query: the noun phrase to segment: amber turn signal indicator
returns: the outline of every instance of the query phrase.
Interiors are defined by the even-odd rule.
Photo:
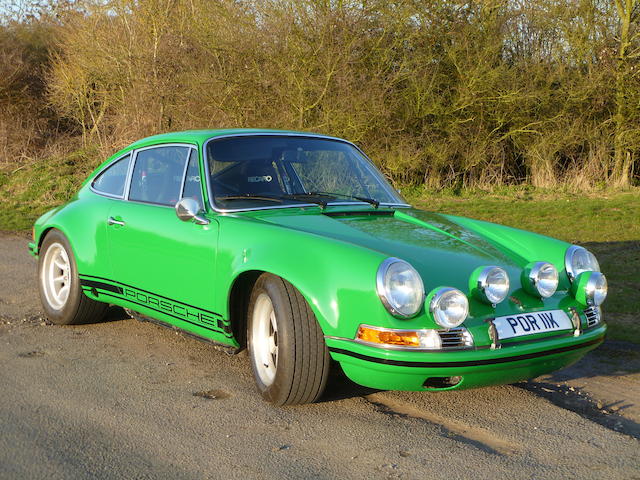
[[[376,329],[361,325],[358,330],[357,339],[367,342],[388,345],[396,345],[403,346],[420,347],[420,342],[417,331],[392,331]]]

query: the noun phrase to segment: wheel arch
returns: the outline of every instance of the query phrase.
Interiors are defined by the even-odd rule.
[[[229,291],[228,300],[228,308],[233,335],[240,345],[238,351],[241,351],[246,348],[246,340],[247,316],[249,301],[253,287],[258,278],[264,273],[269,273],[262,270],[248,270],[240,273],[234,280]]]
[[[50,231],[55,230],[60,230],[55,227],[51,226],[49,226],[44,229],[43,230],[40,234],[37,245],[37,251],[39,255],[44,240]],[[61,233],[63,233],[62,230]]]
[[[256,282],[261,275],[268,274],[281,278],[293,286],[302,296],[308,304],[316,319],[320,327],[324,332],[323,323],[319,320],[322,314],[310,299],[308,294],[296,284],[296,282],[277,272],[260,269],[244,270],[236,276],[231,285],[228,296],[228,308],[230,323],[234,337],[240,345],[238,352],[246,348],[247,322],[247,317],[248,309],[251,293]]]
[[[66,240],[71,250],[72,260],[72,265],[80,274],[80,268],[78,264],[78,257],[77,253],[76,248],[71,238],[63,228],[61,228],[57,225],[47,225],[42,231],[38,239],[38,257],[41,253],[41,248],[46,238],[52,231],[56,231],[60,233]]]
[[[48,234],[52,231],[56,230],[65,237],[71,248],[74,258],[76,258],[76,250],[70,237],[63,229],[56,225],[49,225],[43,229],[39,236],[37,246],[38,250],[38,255],[40,255],[40,251],[43,243]]]
[[[238,310],[233,311],[233,306],[243,305],[236,295],[244,289],[244,294],[249,295],[255,279],[262,273],[270,273],[287,281],[303,296],[312,311],[324,335],[351,338],[356,334],[358,323],[378,321],[393,328],[394,320],[378,299],[375,289],[376,272],[382,260],[387,257],[384,253],[330,237],[252,219],[221,216],[220,221],[220,235],[214,284],[218,287],[218,308],[224,317],[229,318],[234,332],[242,331],[242,324],[237,324]],[[259,237],[259,243],[245,240]]]

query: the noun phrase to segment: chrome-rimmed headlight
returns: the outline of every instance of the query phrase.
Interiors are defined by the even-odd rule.
[[[527,276],[523,280],[523,286],[528,292],[543,298],[549,298],[556,292],[559,281],[558,271],[553,264],[546,262],[536,262],[526,267],[523,273]]]
[[[500,303],[507,297],[509,291],[510,285],[509,277],[506,271],[500,267],[494,266],[489,266],[483,268],[472,275],[473,282],[473,276],[477,275],[477,279],[475,282],[475,287],[481,300],[493,305]]]
[[[598,307],[603,303],[607,296],[608,290],[608,285],[605,275],[599,272],[586,271],[577,276],[572,286],[572,290],[576,299],[580,302],[587,305]]]
[[[464,322],[468,315],[469,309],[469,305],[467,297],[460,290],[449,287],[442,287],[431,292],[428,297],[429,303],[429,310],[435,322],[441,326],[448,329],[457,327]]]
[[[596,258],[593,254],[583,247],[573,245],[566,250],[565,257],[565,266],[568,277],[572,283],[580,273],[589,271],[600,272],[599,264]]]
[[[386,308],[392,315],[402,318],[409,318],[415,316],[421,309],[424,303],[424,298],[425,294],[422,280],[419,274],[411,265],[404,261],[397,258],[390,257],[383,261],[378,269],[376,279],[376,287],[378,295]]]

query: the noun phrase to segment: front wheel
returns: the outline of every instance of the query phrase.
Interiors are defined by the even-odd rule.
[[[310,403],[316,401],[324,391],[329,371],[330,358],[323,334],[312,311],[304,298],[296,288],[284,279],[270,274],[264,274],[258,278],[251,295],[248,312],[248,325],[247,340],[250,359],[257,386],[264,399],[275,405],[288,405]]]
[[[38,275],[38,282],[41,301],[46,316],[52,323],[61,325],[68,324],[79,324],[100,321],[103,317],[108,305],[92,300],[82,293],[75,259],[69,243],[65,236],[58,230],[51,230],[45,237],[39,252]]]

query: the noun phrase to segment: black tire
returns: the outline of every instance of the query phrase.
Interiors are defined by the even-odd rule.
[[[322,331],[314,315],[305,299],[295,287],[282,278],[269,274],[263,274],[257,280],[252,291],[249,303],[247,325],[247,343],[250,360],[258,389],[265,400],[277,406],[313,403],[323,394],[329,373],[330,358]],[[259,365],[265,343],[264,336],[260,334],[260,314],[262,306],[266,304],[265,295],[270,299],[277,327],[276,332],[277,357],[274,378],[268,382],[263,379],[269,367],[263,362],[264,368]]]
[[[105,303],[94,301],[82,293],[76,262],[70,245],[66,237],[58,230],[52,229],[47,233],[39,251],[39,257],[37,273],[38,285],[41,303],[46,317],[53,323],[59,325],[83,324],[102,321],[108,307]],[[69,270],[65,277],[68,283],[68,295],[65,301],[57,305],[47,296],[52,294],[47,291],[45,265],[47,254],[51,248],[57,251],[62,248],[68,259]],[[60,273],[64,275],[64,271],[60,269]]]

